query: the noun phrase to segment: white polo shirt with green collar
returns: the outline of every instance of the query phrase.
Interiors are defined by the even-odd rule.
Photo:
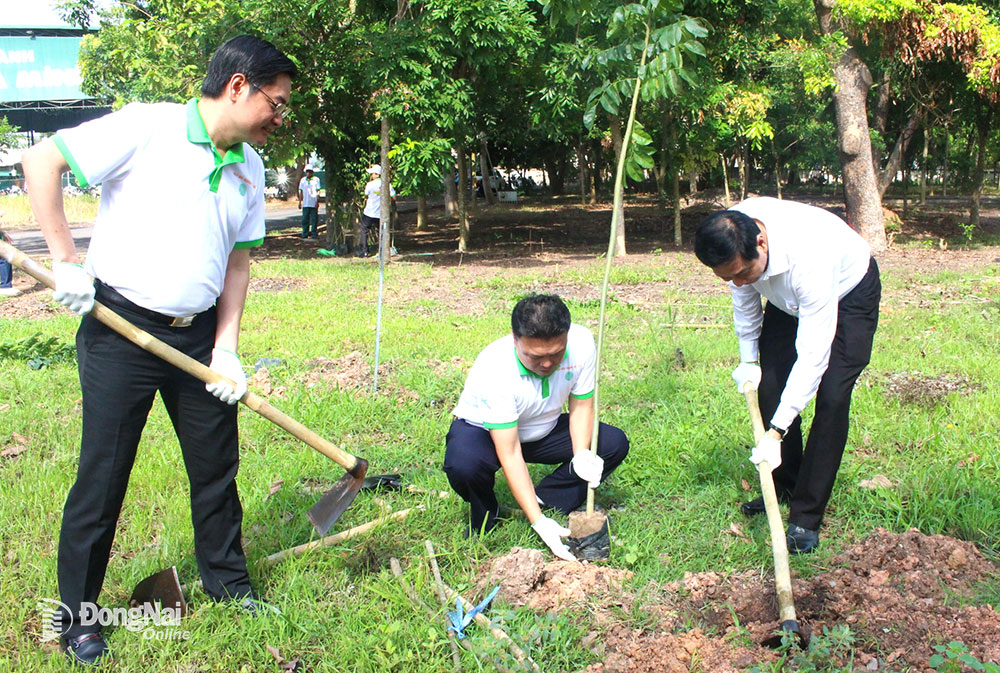
[[[235,249],[260,245],[264,237],[264,165],[255,151],[243,142],[219,156],[207,133],[195,99],[186,104],[130,104],[111,114],[60,132],[53,138],[82,188],[102,184],[101,201],[85,265],[87,271],[139,305],[171,316],[196,314],[211,307],[222,292],[229,255]]]
[[[517,357],[513,336],[509,334],[486,347],[478,356],[467,378],[462,394],[453,414],[471,424],[488,430],[517,427],[519,439],[523,442],[539,440],[551,432],[570,396],[580,399],[590,398],[594,392],[596,349],[592,333],[585,327],[573,324],[569,330],[564,360],[558,369],[546,377],[541,377],[525,368]]]

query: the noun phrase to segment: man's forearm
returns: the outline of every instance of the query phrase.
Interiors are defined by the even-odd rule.
[[[23,153],[22,164],[31,208],[42,232],[54,261],[74,263],[80,262],[68,224],[64,209],[61,185],[61,176],[68,168],[67,163],[53,140],[48,138]]]
[[[594,400],[592,396],[585,399],[579,399],[571,396],[569,400],[569,428],[573,454],[590,450],[593,430],[594,416]]]
[[[218,314],[215,347],[224,348],[233,352],[238,352],[239,330],[249,282],[249,251],[245,249],[232,251],[227,269],[223,291],[217,302]]]

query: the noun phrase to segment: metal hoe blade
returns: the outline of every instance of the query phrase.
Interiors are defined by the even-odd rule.
[[[324,536],[354,500],[364,483],[364,479],[368,466],[367,460],[359,459],[359,464],[355,469],[347,473],[329,490],[322,497],[308,512],[308,517],[319,535]]]
[[[175,565],[145,578],[135,587],[129,601],[130,607],[140,607],[144,605],[151,605],[160,609],[169,608],[177,610],[180,617],[184,617],[187,613],[187,608]]]

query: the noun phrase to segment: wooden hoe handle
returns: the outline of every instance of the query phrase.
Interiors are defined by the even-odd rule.
[[[99,302],[95,302],[91,315],[133,343],[198,379],[206,383],[220,382],[233,383],[201,363],[137,327]],[[240,401],[248,407],[348,470],[352,472],[366,463],[349,454],[248,390]],[[11,245],[0,241],[0,255],[51,289],[55,289],[54,278],[46,268]]]
[[[762,461],[757,465],[759,477],[770,533],[775,573],[775,584],[781,622],[796,621],[796,615],[791,584],[788,554],[783,523],[781,517],[770,465],[767,461]],[[757,443],[765,432],[756,392],[748,384],[743,387],[753,426],[754,439]]]

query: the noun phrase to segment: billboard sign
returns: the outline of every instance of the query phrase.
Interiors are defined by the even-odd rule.
[[[81,37],[39,37],[0,37],[0,103],[15,103],[33,101],[67,101],[91,98],[79,89],[82,80],[77,62]]]

